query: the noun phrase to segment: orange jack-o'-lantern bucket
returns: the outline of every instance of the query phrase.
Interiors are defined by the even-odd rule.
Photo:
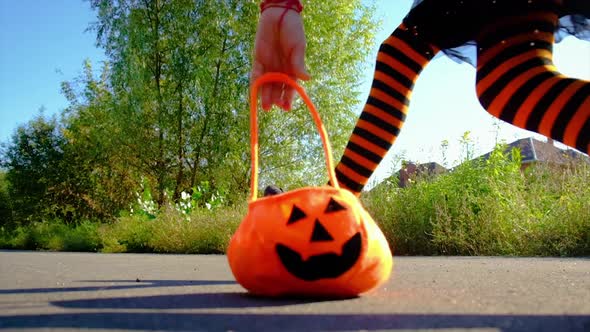
[[[259,78],[253,85],[250,98],[251,108],[251,156],[252,162],[251,191],[248,212],[230,241],[228,252],[229,265],[237,281],[253,294],[268,296],[279,296],[284,295],[307,296],[351,297],[370,290],[389,279],[393,264],[392,253],[382,232],[360,203],[359,199],[350,192],[339,187],[334,171],[331,149],[324,126],[313,104],[301,86],[287,76],[279,73],[270,73]],[[258,198],[258,152],[257,91],[259,86],[269,82],[288,84],[296,89],[309,108],[322,140],[331,186],[307,187],[271,196]]]

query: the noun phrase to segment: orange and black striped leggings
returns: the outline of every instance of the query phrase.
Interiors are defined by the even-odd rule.
[[[480,102],[489,113],[516,126],[545,135],[586,153],[590,153],[590,82],[566,77],[559,73],[553,64],[552,55],[554,32],[558,19],[557,15],[550,12],[538,12],[503,20],[481,32],[477,40],[477,94]],[[340,184],[358,195],[361,191],[397,137],[405,119],[413,86],[420,73],[439,50],[435,45],[422,42],[403,23],[384,41],[379,50],[370,94],[347,145],[342,158],[335,171]]]

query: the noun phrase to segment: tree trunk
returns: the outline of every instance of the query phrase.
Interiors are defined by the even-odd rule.
[[[227,40],[227,36],[225,36],[222,44],[222,48],[220,56],[216,63],[216,69],[214,81],[214,85],[212,94],[209,99],[208,111],[206,112],[205,117],[204,123],[199,140],[203,141],[208,129],[209,124],[212,113],[215,109],[214,104],[218,105],[216,101],[218,92],[221,72],[221,60],[226,52]],[[191,183],[191,187],[195,186],[197,172],[198,168],[199,159],[201,156],[202,146],[200,143],[199,147],[195,153],[195,160],[192,168]]]
[[[173,198],[176,202],[180,196],[180,192],[184,175],[184,147],[183,124],[183,107],[184,109],[183,100],[183,86],[181,81],[178,86],[179,94],[179,98],[177,119],[178,141],[178,170],[176,178],[176,181]]]

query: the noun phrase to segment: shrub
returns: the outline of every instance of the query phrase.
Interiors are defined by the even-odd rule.
[[[9,193],[9,184],[6,178],[6,173],[0,170],[0,227],[5,227],[10,228],[14,227],[13,221],[14,222],[12,214],[13,214],[12,205],[11,199]]]
[[[155,223],[153,219],[145,215],[131,216],[121,217],[111,223],[104,225],[101,229],[100,234],[103,245],[102,252],[131,252],[140,253],[153,251],[150,247],[149,242],[154,232]]]
[[[0,233],[0,247],[10,249],[33,250],[70,251],[97,251],[102,248],[102,244],[98,232],[99,224],[91,221],[84,221],[77,225],[67,225],[61,220],[57,219],[49,221],[31,223],[24,226],[20,226],[13,230],[3,229]]]
[[[189,215],[172,207],[164,209],[152,217],[147,216],[143,214],[118,218],[115,222],[105,225],[100,231],[104,252],[148,252],[198,254],[224,253],[231,237],[244,214],[244,206],[235,207],[220,207],[216,209],[200,208],[192,209]]]
[[[590,255],[590,166],[584,162],[563,167],[536,165],[531,167],[524,172],[520,171],[520,157],[518,153],[505,154],[503,146],[498,146],[487,160],[475,160],[461,164],[450,172],[430,180],[420,178],[408,188],[400,189],[393,183],[386,183],[367,194],[364,200],[368,210],[380,224],[389,240],[395,253],[403,255],[518,255],[573,256]]]

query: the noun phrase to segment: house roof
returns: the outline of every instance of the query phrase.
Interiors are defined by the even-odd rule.
[[[522,160],[522,164],[538,162],[545,162],[559,164],[565,164],[575,159],[582,158],[586,159],[588,158],[584,155],[571,149],[565,150],[556,146],[551,142],[546,142],[540,141],[531,137],[528,137],[509,143],[505,151],[507,152],[515,148],[519,148],[520,150]],[[490,157],[491,151],[481,156],[480,158],[486,159]]]
[[[553,142],[544,142],[531,137],[520,139],[508,144],[505,152],[509,152],[514,148],[520,148],[521,158],[521,163],[525,164],[538,162],[542,162],[556,164],[566,164],[575,160],[581,160],[590,163],[590,157],[573,149],[562,149],[554,145]],[[448,169],[435,162],[419,163],[407,162],[406,167],[403,167],[391,176],[384,180],[383,183],[396,177],[399,177],[401,173],[409,171],[413,174],[416,172],[431,175],[439,174],[447,171],[451,171],[455,168]],[[489,152],[475,159],[488,159],[492,152]]]

